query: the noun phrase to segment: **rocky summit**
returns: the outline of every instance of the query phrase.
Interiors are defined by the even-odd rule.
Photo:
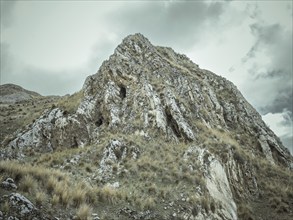
[[[156,219],[293,219],[293,158],[278,138],[262,120],[261,116],[245,99],[235,86],[229,81],[207,70],[201,69],[186,56],[175,52],[170,48],[151,45],[149,40],[139,33],[125,38],[108,60],[104,61],[97,73],[88,77],[80,91],[70,96],[46,99],[46,108],[38,108],[39,114],[31,114],[26,124],[13,132],[4,132],[0,150],[0,183],[0,219]],[[1,105],[2,109],[9,113],[9,107]],[[29,101],[22,101],[22,105],[27,105]],[[13,103],[17,103],[18,99],[14,97]]]

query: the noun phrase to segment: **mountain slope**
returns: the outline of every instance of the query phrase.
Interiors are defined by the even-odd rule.
[[[258,113],[244,98],[231,82],[208,71],[201,69],[184,55],[175,53],[171,48],[153,46],[142,34],[135,34],[125,38],[108,60],[104,62],[97,73],[87,78],[81,91],[71,99],[70,111],[63,105],[56,105],[10,139],[2,144],[1,157],[21,160],[44,168],[53,167],[62,171],[75,178],[82,179],[91,186],[88,191],[94,190],[98,201],[90,203],[91,198],[85,196],[83,202],[88,202],[100,213],[104,210],[104,214],[110,218],[157,219],[265,219],[269,216],[277,216],[281,219],[289,219],[292,214],[289,207],[293,204],[292,171],[293,158],[277,137],[265,124]],[[287,184],[287,190],[271,191],[274,186]],[[68,201],[69,211],[74,209],[74,198]],[[47,196],[53,199],[55,195],[63,198],[55,190]],[[7,172],[6,164],[2,164],[2,172]],[[268,201],[269,196],[275,199]],[[67,215],[61,211],[59,215]],[[264,212],[269,209],[269,213]]]

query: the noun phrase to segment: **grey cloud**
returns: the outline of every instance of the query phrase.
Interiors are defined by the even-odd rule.
[[[81,89],[84,81],[85,76],[80,74],[79,72],[70,72],[70,74],[64,72],[52,72],[45,70],[32,67],[25,67],[20,74],[12,73],[7,76],[5,81],[12,82],[25,88],[30,90],[35,91],[43,95],[56,95],[56,93],[52,93],[52,91],[58,91],[58,95],[63,95],[75,92],[79,90],[75,88]]]
[[[264,80],[268,81],[267,88],[262,88],[267,90],[267,96],[274,96],[269,99],[273,101],[262,106],[259,106],[259,110],[264,114],[270,112],[275,113],[282,112],[286,109],[292,112],[293,99],[292,90],[292,28],[290,31],[286,31],[280,24],[265,25],[260,23],[256,23],[250,26],[253,34],[257,39],[255,43],[251,48],[244,60],[245,62],[249,60],[254,62],[248,72],[254,76],[255,84]],[[259,71],[262,67],[257,64],[257,53],[265,53],[270,59],[269,65],[265,66],[266,71]],[[265,99],[269,97],[264,97]]]
[[[253,58],[255,58],[255,54],[257,50],[258,44],[257,42],[256,44],[251,47],[249,51],[246,55],[247,56],[243,57],[241,61],[243,62],[241,63],[245,63],[249,60]]]
[[[215,27],[218,21],[219,16],[224,12],[225,7],[229,2],[216,2],[206,3],[202,1],[191,1],[193,2],[186,1],[182,2],[176,1],[174,2],[156,2],[158,3],[151,2],[145,3],[144,7],[132,7],[122,10],[118,13],[109,15],[111,24],[114,26],[119,26],[118,30],[122,30],[123,33],[136,32],[141,32],[152,39],[156,39],[158,44],[169,45],[176,45],[180,48],[186,48],[194,44],[195,41],[200,39],[200,32],[204,32],[205,25],[211,25]]]
[[[269,78],[280,77],[284,76],[283,73],[283,71],[281,70],[272,70],[270,71],[266,71],[268,72],[258,74],[255,78],[258,79],[265,78]]]
[[[293,111],[292,107],[293,103],[292,98],[293,100],[293,94],[291,89],[291,92],[289,86],[285,88],[277,91],[277,94],[275,98],[272,103],[265,106],[261,108],[261,112],[264,114],[269,113],[267,112],[278,113],[284,111],[282,110],[287,110],[291,112]]]
[[[251,55],[250,58],[253,58],[257,52],[261,51],[265,51],[270,57],[272,62],[270,68],[267,72],[267,76],[268,75],[274,76],[270,73],[277,73],[286,74],[292,76],[292,29],[289,31],[287,31],[278,24],[268,25],[253,24],[255,25],[251,25],[251,29],[253,34],[257,39],[256,43],[252,47],[248,54]]]
[[[20,69],[21,70],[23,67],[23,63],[20,61],[14,58],[10,51],[10,47],[9,44],[1,42],[0,47],[0,55],[1,53],[0,60],[0,82],[1,84],[8,83],[15,83],[14,81],[18,79],[18,74]]]
[[[282,126],[292,127],[292,122],[293,124],[292,119],[292,111],[290,112],[287,111],[284,115],[283,113],[283,121],[279,124]]]
[[[118,44],[119,42],[114,43],[108,40],[104,40],[96,43],[93,48],[90,56],[92,57],[88,62],[88,63],[81,68],[72,70],[52,71],[44,69],[26,65],[22,63],[18,60],[14,58],[9,49],[9,45],[5,43],[1,43],[1,63],[0,80],[1,84],[8,83],[13,83],[21,86],[25,88],[30,90],[35,91],[43,95],[64,95],[69,93],[73,93],[81,89],[84,82],[87,76],[96,73],[104,60],[108,59],[109,56],[113,53],[115,48],[114,44]]]
[[[286,136],[281,136],[280,138],[283,144],[288,148],[292,155],[293,155],[293,143],[292,145],[293,141],[293,136],[292,136],[284,135]]]
[[[25,88],[30,90],[35,91],[43,95],[57,95],[56,92],[57,90],[59,95],[63,95],[75,92],[82,87],[85,77],[92,73],[86,72],[90,69],[82,70],[76,70],[70,71],[70,74],[66,73],[70,70],[64,71],[54,72],[25,65],[20,61],[14,58],[9,49],[9,45],[5,43],[1,43],[1,63],[0,80],[1,84],[9,83],[13,83],[21,86]]]
[[[269,112],[276,113],[281,112],[285,109],[291,111],[292,113],[293,109],[293,101],[292,80],[292,72],[283,70],[272,70],[267,72],[256,75],[255,79],[257,80],[270,79],[271,82],[266,89],[268,90],[268,94],[266,95],[270,95],[274,94],[274,98],[272,103],[268,103],[268,104],[260,108],[262,113],[265,114]]]
[[[92,58],[88,61],[88,72],[89,74],[93,74],[97,72],[99,67],[101,66],[102,62],[109,58],[110,55],[114,53],[114,50],[116,46],[120,43],[122,39],[120,39],[116,42],[113,42],[109,40],[105,39],[102,42],[100,41],[95,44],[92,49],[90,57]]]
[[[246,55],[242,60],[242,62],[246,62],[250,59],[255,58],[257,52],[262,49],[262,47],[267,45],[271,43],[274,44],[279,40],[280,36],[279,36],[282,29],[280,25],[276,24],[265,26],[261,25],[259,22],[251,25],[250,26],[251,32],[257,39],[255,43],[250,49],[248,53]]]
[[[261,13],[260,9],[259,8],[259,7],[256,2],[250,2],[246,4],[246,8],[245,10],[247,14],[248,12],[249,17],[253,19],[255,19],[259,17]]]
[[[29,90],[35,91],[43,95],[63,95],[76,92],[81,89],[85,79],[87,75],[92,74],[96,72],[89,72],[89,69],[66,70],[60,71],[51,71],[44,69],[38,68],[31,66],[26,66],[21,63],[14,63],[15,67],[10,64],[6,65],[8,67],[1,67],[1,84],[9,83],[13,83],[21,86]]]
[[[6,43],[1,43],[0,46],[0,62],[1,66],[0,77],[0,83],[2,83],[3,77],[5,77],[11,70],[13,64],[13,60],[11,54],[9,52],[9,45]]]
[[[74,74],[66,74],[69,70],[65,70],[62,72],[51,72],[45,69],[38,69],[21,63],[21,60],[16,60],[9,52],[9,45],[1,44],[1,83],[9,82],[19,84],[28,89],[35,90],[43,94],[50,94],[55,93],[62,94],[72,92],[73,88],[79,89],[87,75],[96,73],[99,67],[106,58],[112,54],[115,48],[120,42],[122,38],[131,33],[141,32],[151,39],[155,39],[157,44],[162,45],[174,45],[178,48],[190,47],[197,39],[199,40],[205,26],[209,25],[215,27],[219,17],[223,13],[225,6],[229,3],[219,2],[206,3],[201,1],[195,2],[178,2],[142,2],[138,4],[134,4],[126,2],[124,7],[111,11],[105,18],[105,22],[110,29],[108,30],[117,35],[118,43],[113,40],[103,40],[103,42],[98,42],[93,48],[90,60],[84,65],[83,69],[70,71]],[[13,13],[14,4],[5,3],[5,9],[6,11],[5,18],[9,18]],[[72,77],[68,81],[61,75],[66,75],[66,77]],[[37,83],[37,79],[46,83],[43,84]]]
[[[1,29],[4,28],[8,27],[12,24],[13,20],[13,15],[12,17],[13,9],[18,1],[1,1],[0,4],[0,10],[1,14],[0,19],[1,17],[0,21]]]
[[[172,26],[176,24],[177,28],[192,29],[197,25],[201,25],[202,22],[207,22],[205,21],[212,20],[212,21],[216,20],[223,11],[223,4],[219,2],[211,3],[212,4],[207,4],[203,2],[174,2],[167,7],[166,6],[166,11],[165,15],[166,19],[166,23],[170,22]],[[192,21],[189,26],[185,25],[182,24],[187,21]]]
[[[1,59],[0,84],[13,83],[21,86],[25,88],[30,90],[35,91],[43,95],[64,95],[69,93],[73,93],[81,89],[85,79],[88,75],[95,74],[102,63],[105,60],[113,53],[115,47],[111,41],[107,40],[102,40],[104,41],[97,42],[93,48],[90,57],[92,57],[87,64],[82,67],[78,69],[71,70],[53,71],[49,71],[49,70],[26,65],[19,60],[14,57],[10,51],[9,44],[5,43],[1,43]]]
[[[258,37],[259,40],[258,43],[276,43],[277,39],[278,41],[280,37],[280,33],[282,30],[282,26],[281,28],[280,24],[275,24],[264,26],[258,23],[255,23],[250,26],[250,27],[253,34]]]

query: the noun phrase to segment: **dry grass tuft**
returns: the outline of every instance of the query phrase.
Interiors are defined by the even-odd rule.
[[[71,194],[69,190],[69,189],[66,188],[61,192],[60,197],[60,201],[62,205],[66,207],[70,204],[71,198]]]
[[[19,187],[20,189],[21,190],[25,192],[34,193],[36,190],[38,184],[37,183],[35,179],[30,175],[25,175],[23,179],[21,179]]]
[[[46,187],[48,191],[48,193],[51,193],[49,194],[53,193],[54,189],[55,191],[56,186],[58,183],[57,179],[55,177],[51,176],[50,176],[46,184]]]
[[[86,220],[90,219],[92,212],[92,208],[87,204],[83,203],[83,205],[82,203],[76,213],[77,219],[80,220]]]
[[[142,204],[142,208],[145,210],[153,209],[156,205],[156,201],[154,197],[149,197],[147,198],[146,198]]]
[[[115,204],[117,202],[118,198],[118,193],[116,189],[110,186],[104,186],[99,192],[99,200],[103,202],[106,202],[110,204]]]
[[[72,193],[71,195],[73,203],[74,206],[77,207],[79,206],[85,201],[86,197],[86,190],[80,187],[77,187]]]
[[[37,192],[35,198],[37,207],[38,206],[40,206],[44,204],[47,198],[47,195],[43,192]]]
[[[57,206],[55,205],[59,204],[60,200],[60,197],[57,195],[53,195],[52,200],[51,198],[51,203],[53,206]]]
[[[3,202],[5,203],[1,203],[0,210],[4,212],[5,213],[9,212],[10,208],[9,202],[7,201]]]

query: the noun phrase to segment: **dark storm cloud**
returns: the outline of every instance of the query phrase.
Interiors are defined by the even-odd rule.
[[[251,25],[251,30],[253,34],[257,39],[255,44],[251,48],[244,60],[244,62],[255,59],[258,53],[264,53],[270,60],[269,64],[264,67],[266,70],[260,70],[264,66],[259,66],[255,64],[249,71],[254,77],[256,83],[266,79],[269,83],[266,89],[268,93],[267,96],[273,96],[273,101],[263,106],[258,107],[263,114],[270,112],[275,113],[282,112],[286,109],[292,112],[292,101],[293,97],[292,86],[292,31],[285,30],[280,24],[265,25],[258,23]]]
[[[1,29],[8,27],[12,24],[13,20],[13,9],[17,1],[1,1],[0,4],[0,10],[1,14],[0,18]]]
[[[220,16],[224,11],[225,7],[229,2],[216,2],[206,3],[203,1],[191,1],[193,2],[186,1],[182,2],[176,1],[174,2],[167,2],[147,3],[142,7],[130,7],[120,11],[110,18],[112,25],[119,26],[119,29],[126,33],[130,33],[141,32],[151,39],[156,39],[160,44],[167,45],[176,45],[179,47],[184,48],[189,47],[195,43],[195,41],[200,39],[200,35],[204,32],[206,26],[216,26]]]

